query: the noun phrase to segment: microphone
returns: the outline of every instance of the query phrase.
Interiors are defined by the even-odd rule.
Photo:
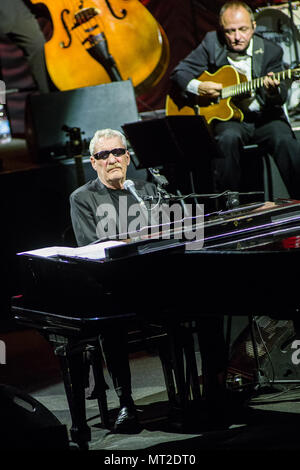
[[[145,202],[143,200],[137,193],[135,187],[134,182],[131,180],[126,180],[123,185],[125,190],[128,190],[141,206],[143,206],[143,208],[146,208]]]

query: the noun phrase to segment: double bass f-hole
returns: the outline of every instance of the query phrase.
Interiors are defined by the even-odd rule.
[[[68,37],[69,41],[68,44],[66,44],[62,41],[61,43],[60,41],[60,47],[65,48],[67,48],[71,46],[72,41],[72,37],[70,33],[68,28],[64,19],[64,14],[70,14],[70,11],[67,9],[63,9],[61,13],[61,20]]]
[[[90,8],[84,9],[84,1],[81,1],[79,8],[79,12],[75,14],[75,22],[72,28],[73,29],[84,23],[86,21],[88,21],[94,17],[99,14],[99,10],[95,8]],[[70,33],[69,29],[66,23],[64,16],[70,14],[70,9],[63,9],[60,16],[65,31],[68,37],[68,43],[63,42],[65,41],[60,42],[60,48],[69,48],[72,43],[72,37]],[[121,10],[121,15],[116,14],[109,0],[104,0],[107,6],[113,17],[121,20],[125,18],[127,14],[126,8]],[[99,26],[98,24],[93,27],[85,32],[90,32],[94,29]]]
[[[121,10],[122,16],[118,16],[114,11],[111,5],[109,0],[105,0],[105,2],[111,13],[116,19],[124,19],[127,14],[126,8]]]

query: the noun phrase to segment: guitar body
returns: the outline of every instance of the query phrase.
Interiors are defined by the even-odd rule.
[[[168,95],[166,99],[166,115],[193,115],[197,114],[203,116],[209,125],[214,119],[225,121],[233,119],[242,121],[244,116],[242,112],[234,103],[232,97],[221,99],[215,102],[207,99],[208,98],[197,97],[197,101],[195,105],[195,109],[189,106],[186,106],[179,108],[173,99]],[[199,81],[211,81],[222,84],[223,88],[238,84],[247,81],[247,77],[239,73],[235,68],[229,65],[225,65],[216,72],[212,74],[206,71],[199,77]]]

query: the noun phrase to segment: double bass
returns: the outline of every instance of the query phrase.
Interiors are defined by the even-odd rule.
[[[47,8],[51,18],[53,30],[52,36],[45,44],[45,57],[47,69],[53,83],[61,91],[108,83],[112,81],[131,80],[137,96],[145,92],[158,83],[166,71],[169,61],[169,45],[167,37],[163,29],[147,9],[139,0],[41,0],[30,0],[34,4],[43,3]]]

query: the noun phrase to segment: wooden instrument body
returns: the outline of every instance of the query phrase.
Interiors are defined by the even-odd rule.
[[[166,101],[166,115],[193,115],[198,114],[204,117],[209,125],[214,119],[225,121],[232,119],[236,119],[242,121],[244,116],[242,112],[233,101],[232,97],[225,98],[214,102],[209,99],[201,97],[197,97],[195,109],[189,106],[185,106],[181,108],[178,107],[172,98],[168,94]],[[223,88],[247,81],[247,79],[245,75],[239,73],[236,69],[229,65],[225,65],[216,72],[212,74],[206,71],[202,73],[198,80],[203,81],[211,81],[222,84]]]
[[[88,38],[104,32],[106,38],[109,52],[114,60],[123,80],[131,79],[134,87],[139,94],[148,88],[155,85],[165,73],[169,60],[169,46],[167,38],[163,30],[148,10],[137,0],[70,0],[66,2],[62,0],[43,0],[50,13],[53,26],[53,35],[45,45],[46,66],[53,82],[59,90],[66,90],[112,82],[104,67],[94,58],[88,52],[90,45]],[[96,9],[96,15],[74,27],[78,13],[87,9]],[[41,3],[41,0],[30,0],[34,3]]]

